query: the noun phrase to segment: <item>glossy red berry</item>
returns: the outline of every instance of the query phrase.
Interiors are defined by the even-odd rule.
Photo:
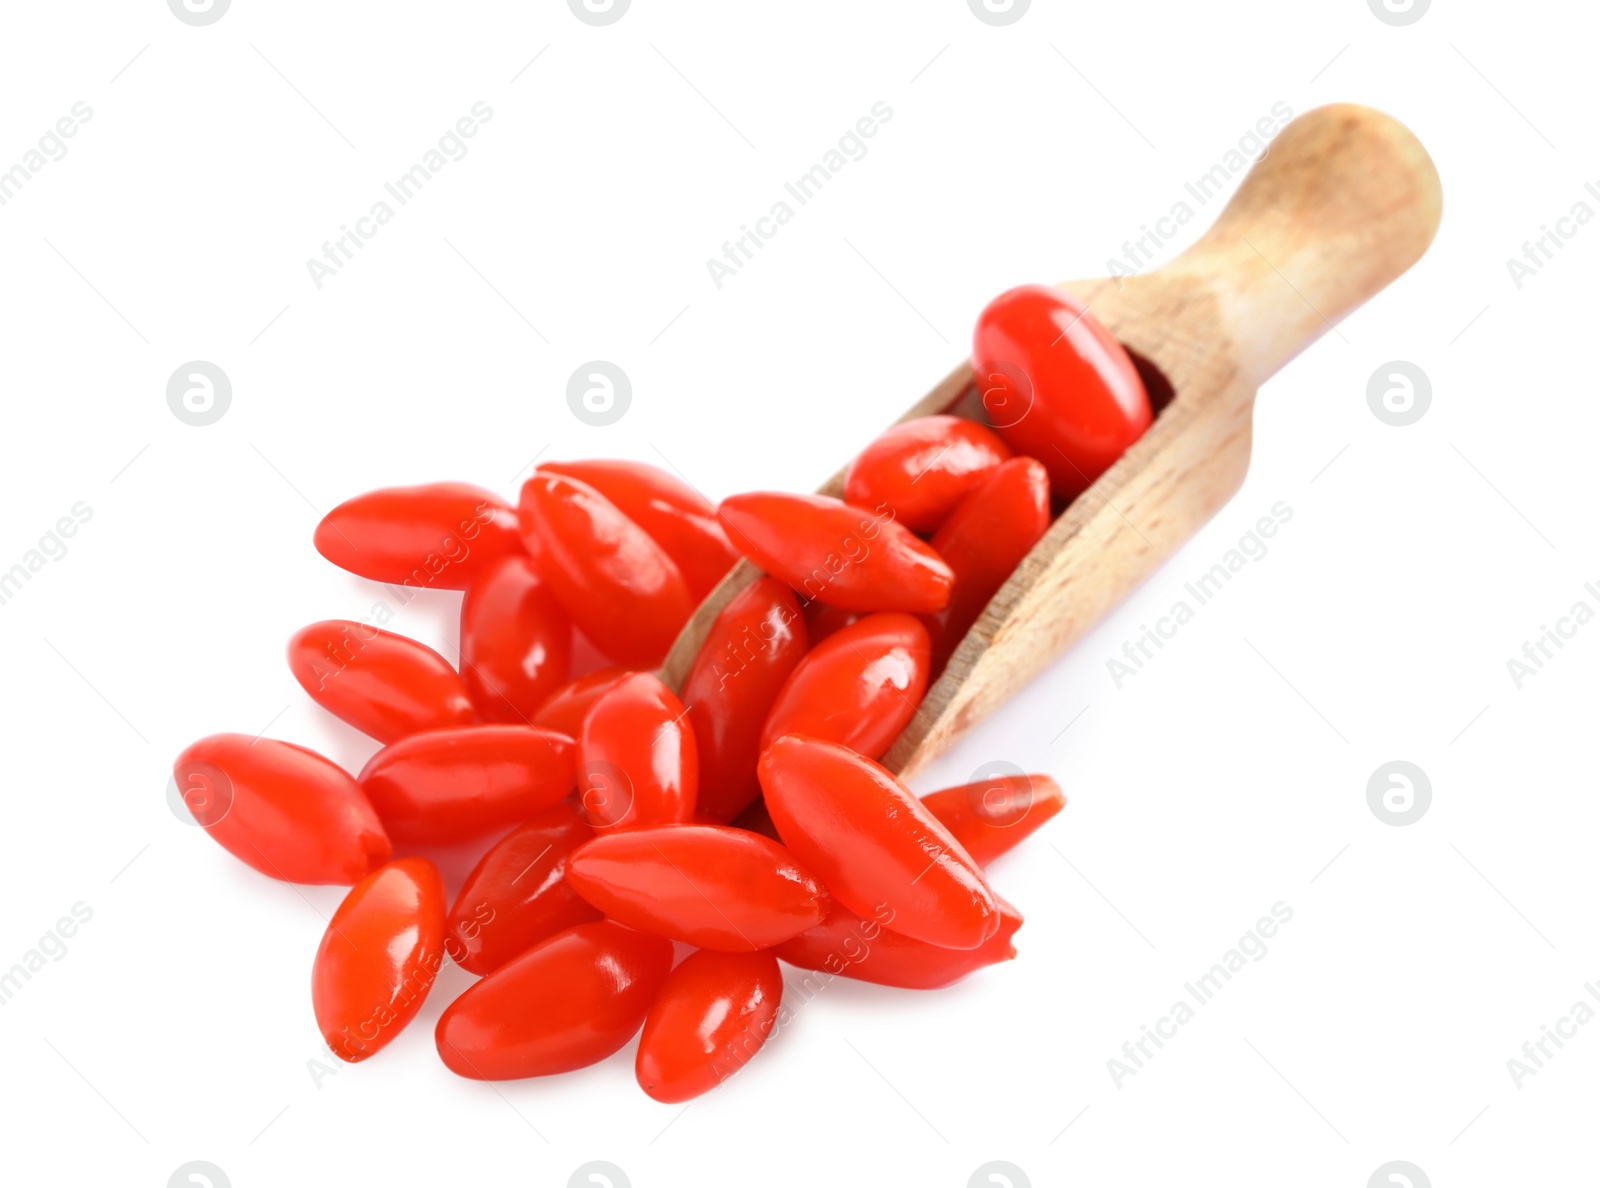
[[[807,629],[795,594],[780,581],[763,577],[735,595],[713,621],[681,689],[695,736],[699,761],[699,808],[716,821],[727,822],[760,794],[755,769],[762,731],[775,698],[808,649]]]
[[[822,496],[756,492],[729,497],[719,506],[719,517],[732,541],[757,567],[791,585],[803,598],[854,611],[896,610],[928,614],[946,606],[954,579],[949,568],[930,547],[884,513],[880,515]]]
[[[172,775],[180,794],[206,832],[229,852],[262,873],[285,881],[314,884],[353,884],[391,859],[392,847],[379,818],[355,781],[341,768],[311,750],[286,742],[240,734],[217,734],[193,743],[176,758]]]
[[[418,733],[387,746],[370,759],[357,779],[393,841],[402,845],[448,845],[502,831],[564,801],[575,788],[575,741],[562,734],[526,726],[481,725]]]
[[[414,588],[466,589],[483,570],[506,555],[523,551],[516,513],[505,501],[485,489],[464,483],[447,482],[371,491],[341,503],[320,520],[314,535],[315,548],[329,561],[362,577]]]
[[[558,931],[601,919],[601,913],[580,897],[565,880],[567,862],[572,851],[596,835],[572,804],[563,804],[538,814],[494,844],[468,876],[446,919],[446,949],[457,964],[475,975],[486,975]]]
[[[622,680],[597,701],[586,716],[579,734],[579,801],[590,824],[600,830],[686,822],[693,816],[698,784],[698,759],[695,738],[681,701],[652,673],[634,673]]]
[[[539,471],[524,484],[518,511],[525,532],[530,536],[541,574],[578,628],[602,653],[620,665],[649,668],[660,662],[695,605],[681,572],[668,553],[637,524],[588,484],[554,473]]]
[[[479,576],[463,597],[460,619],[460,674],[481,717],[484,721],[526,725],[542,703],[567,681],[572,641],[571,621],[526,554],[515,554],[502,559]]]
[[[887,910],[897,933],[955,950],[976,948],[996,932],[999,922],[996,902],[979,869],[942,824],[886,769],[838,744],[790,735],[779,739],[763,752],[758,769],[767,808],[787,848],[822,881],[834,898],[862,917],[883,919]]]
[[[827,913],[828,893],[787,849],[755,833],[726,826],[689,824],[629,830],[597,837],[574,852],[568,864],[567,879],[576,891],[611,919],[703,948],[734,953],[764,949],[819,923]]]
[[[776,958],[769,953],[723,953],[704,951],[692,954],[670,973],[644,1024],[635,1063],[636,1080],[649,1096],[663,1103],[683,1102],[713,1089],[743,1067],[762,1046],[775,1026],[784,984]]]
[[[676,563],[695,603],[704,598],[738,560],[738,554],[728,541],[711,502],[687,484],[662,469],[643,463],[619,460],[592,460],[541,464],[539,471],[569,476],[591,486],[643,529]]]
[[[316,703],[356,728],[386,744],[414,733],[471,723],[476,713],[459,675],[441,655],[419,642],[367,624],[345,620],[331,620],[310,624],[290,638],[287,655],[292,674]]]
[[[333,915],[315,957],[312,979],[313,1008],[322,1037],[337,1056],[352,1063],[366,1059],[391,1042],[419,1011],[443,962],[445,891],[438,873],[430,862],[416,857],[401,859],[368,875],[350,891]]]
[[[928,685],[930,657],[927,631],[914,616],[887,612],[868,615],[817,644],[800,662],[776,698],[762,733],[762,750],[785,734],[797,734],[839,743],[872,759],[881,757],[913,717]]]
[[[852,462],[845,480],[845,501],[857,507],[872,510],[889,509],[898,523],[917,533],[933,532],[973,485],[1011,456],[1011,451],[991,429],[970,419],[936,414],[904,421],[879,434]]]
[[[1057,783],[1046,775],[998,775],[966,785],[935,791],[920,799],[980,866],[985,866],[1031,835],[1066,806],[1066,797]]]
[[[673,952],[671,941],[606,921],[580,925],[551,936],[468,988],[442,1015],[436,1027],[436,1044],[445,1065],[462,1077],[485,1080],[502,1080],[564,1073],[603,1060],[624,1046],[639,1030],[671,967]]]
[[[1053,491],[1061,499],[1071,499],[1086,489],[1130,447],[1152,423],[1152,410],[1145,388],[1128,353],[1078,300],[1060,289],[1024,285],[999,295],[981,313],[972,340],[974,377],[990,423],[1015,452],[1037,458],[1049,470]]]
[[[1050,526],[1049,479],[1045,467],[1032,458],[1016,458],[1001,465],[982,479],[962,500],[935,533],[932,543],[953,570],[955,581],[950,602],[943,610],[922,618],[930,633],[933,673],[942,672],[946,662],[989,603]]]
[[[779,945],[774,952],[789,964],[882,985],[914,989],[935,989],[951,984],[979,968],[1016,958],[1013,937],[1024,921],[1021,913],[1001,897],[995,896],[1001,922],[995,932],[974,949],[951,949],[930,944],[894,932],[892,913],[885,911],[877,918],[864,918],[836,902],[822,924]]]
[[[633,670],[609,666],[574,679],[556,690],[542,703],[532,717],[531,724],[537,727],[554,730],[574,738],[579,736],[584,718],[597,700],[623,679],[633,674]]]

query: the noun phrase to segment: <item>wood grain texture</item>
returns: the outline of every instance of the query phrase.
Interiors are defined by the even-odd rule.
[[[1253,404],[1258,386],[1343,317],[1399,276],[1424,253],[1438,228],[1442,200],[1438,176],[1423,147],[1402,124],[1367,107],[1335,105],[1307,112],[1285,128],[1204,237],[1177,259],[1150,274],[1065,284],[1122,343],[1165,376],[1175,394],[1142,439],[1063,512],[983,612],[883,762],[908,777],[1015,694],[1214,515],[1239,490],[1249,466]],[[742,561],[706,599],[682,631],[662,668],[662,679],[678,690],[710,624],[728,600],[760,574]],[[961,364],[900,420],[944,412],[984,419],[969,364]],[[841,496],[843,470],[818,492]]]

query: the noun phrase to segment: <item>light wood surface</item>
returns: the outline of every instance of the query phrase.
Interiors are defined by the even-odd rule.
[[[1332,105],[1300,115],[1276,138],[1212,227],[1193,247],[1165,266],[1146,275],[1065,283],[1131,352],[1161,373],[1175,394],[1143,437],[1089,489],[1063,511],[972,627],[884,762],[903,776],[915,772],[1017,692],[1216,513],[1240,487],[1249,465],[1253,408],[1257,387],[1344,316],[1393,281],[1425,252],[1442,215],[1439,178],[1424,148],[1404,126],[1380,112],[1354,105]],[[676,641],[661,670],[663,681],[678,690],[711,622],[726,603],[760,573],[742,561],[701,604]],[[963,363],[899,419],[949,412],[983,420],[969,363]],[[818,492],[842,496],[843,469]]]

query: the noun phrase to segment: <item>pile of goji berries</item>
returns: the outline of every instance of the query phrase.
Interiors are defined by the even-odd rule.
[[[419,1010],[446,957],[480,978],[441,1014],[435,1037],[444,1064],[466,1078],[505,1079],[560,1073],[605,1059],[639,1033],[636,1078],[651,1097],[674,1103],[707,1091],[748,1062],[775,1026],[783,985],[778,962],[897,987],[935,988],[1011,956],[1021,915],[991,890],[982,869],[1063,808],[1063,793],[1047,776],[1002,776],[918,798],[879,763],[986,604],[1050,526],[1052,505],[1080,494],[1151,422],[1150,406],[1129,356],[1082,308],[1052,289],[1020,288],[997,298],[979,321],[973,361],[991,426],[944,414],[901,422],[872,442],[849,468],[844,499],[763,492],[732,496],[716,507],[671,475],[638,462],[546,463],[524,485],[516,508],[477,486],[449,483],[374,491],[338,506],[316,527],[315,547],[333,563],[372,581],[462,590],[458,668],[425,644],[363,624],[334,620],[308,625],[289,641],[289,667],[315,702],[384,745],[355,778],[319,754],[289,743],[225,733],[200,740],[177,757],[174,778],[196,817],[223,847],[265,875],[294,882],[355,884],[330,921],[313,964],[313,1010],[325,1040],[342,1059],[359,1062],[389,1044]],[[763,572],[717,614],[678,693],[654,673],[693,611],[743,554]],[[414,850],[494,840],[451,903],[435,865]],[[616,666],[573,675],[575,631]]]

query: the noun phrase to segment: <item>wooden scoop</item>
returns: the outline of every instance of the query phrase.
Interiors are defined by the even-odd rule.
[[[968,633],[883,763],[904,777],[917,771],[1026,684],[1213,516],[1241,486],[1249,464],[1253,407],[1258,386],[1339,320],[1403,273],[1429,247],[1441,218],[1441,185],[1429,156],[1407,128],[1384,114],[1356,105],[1333,105],[1307,112],[1283,129],[1203,239],[1151,274],[1064,284],[1133,354],[1159,411],[1150,429],[1123,457],[1059,515]],[[744,560],[710,593],[680,633],[661,670],[662,680],[678,691],[716,614],[760,572]],[[962,363],[900,419],[947,413],[984,420],[969,361]],[[845,472],[840,470],[818,493],[842,498]]]

